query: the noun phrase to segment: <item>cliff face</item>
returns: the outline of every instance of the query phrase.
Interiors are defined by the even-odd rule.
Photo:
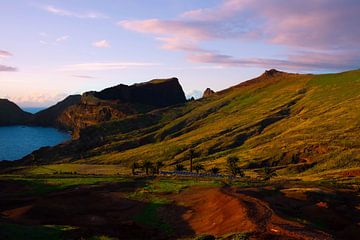
[[[182,88],[177,78],[172,78],[168,79],[160,79],[154,80],[144,83],[136,84],[129,86],[123,84],[113,87],[105,89],[100,92],[88,93],[99,99],[108,100],[118,100],[122,102],[142,104],[144,105],[156,107],[156,108],[169,106],[178,104],[186,102],[186,98]]]
[[[99,92],[87,92],[82,95],[71,95],[55,105],[48,108],[33,115],[29,113],[24,112],[13,103],[6,100],[0,100],[0,125],[29,124],[39,126],[48,126],[66,130],[72,130],[74,139],[78,137],[81,129],[93,125],[104,122],[121,119],[136,114],[148,112],[155,109],[181,104],[186,102],[186,98],[182,88],[177,78],[172,78],[168,79],[158,79],[143,83],[136,84],[129,86],[123,84],[113,87],[105,89]]]
[[[27,124],[31,119],[33,115],[30,113],[25,112],[19,107],[14,103],[6,99],[0,99],[0,126],[15,125]]]
[[[63,112],[69,107],[77,104],[80,102],[81,96],[79,95],[71,95],[66,98],[62,101],[57,103],[57,104],[46,109],[35,114],[32,123],[34,125],[46,126],[50,126],[62,129],[70,130],[71,128],[72,127],[60,120],[60,116],[62,116]]]
[[[186,101],[185,95],[177,78],[168,79],[154,80],[144,83],[136,84],[129,86],[123,84],[113,87],[105,89],[99,92],[87,92],[82,95],[78,103],[69,106],[56,116],[57,124],[64,128],[73,130],[73,138],[79,138],[80,129],[103,122],[121,119],[134,114],[143,113],[159,108],[165,107],[178,104],[185,103]]]

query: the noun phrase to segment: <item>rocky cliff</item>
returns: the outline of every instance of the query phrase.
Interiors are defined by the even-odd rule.
[[[77,104],[80,103],[81,95],[71,95],[66,98],[62,101],[58,102],[57,104],[39,112],[34,115],[34,118],[32,122],[33,125],[46,126],[50,126],[62,129],[68,130],[72,129],[72,127],[61,120],[61,117],[63,114],[69,107]]]
[[[100,92],[96,92],[88,93],[88,95],[92,95],[98,99],[107,100],[118,100],[122,102],[140,104],[154,107],[158,108],[163,107],[184,103],[186,100],[185,95],[181,86],[177,78],[172,78],[168,79],[158,79],[143,83],[136,84],[129,86],[121,84],[117,86],[105,89]]]
[[[82,95],[73,95],[69,96],[57,104],[35,114],[26,113],[14,104],[5,100],[1,100],[0,109],[0,125],[29,124],[39,126],[46,126],[55,127],[64,130],[72,130],[74,138],[78,138],[80,130],[86,127],[100,123],[124,118],[134,114],[145,113],[155,109],[181,104],[186,102],[186,98],[182,88],[177,78],[171,78],[169,79],[156,79],[148,82],[136,84],[130,86],[122,84],[96,92],[87,92]]]
[[[73,137],[76,138],[79,136],[80,130],[88,126],[94,125],[103,122],[121,119],[131,115],[148,112],[152,110],[178,104],[185,103],[186,101],[185,95],[177,78],[172,78],[168,79],[159,79],[129,86],[123,84],[113,87],[105,89],[99,92],[87,92],[82,95],[78,103],[70,105],[60,113],[56,118],[57,124],[64,128],[73,130]]]
[[[19,107],[14,103],[6,99],[0,99],[0,126],[27,124],[31,119],[33,114],[25,112]]]

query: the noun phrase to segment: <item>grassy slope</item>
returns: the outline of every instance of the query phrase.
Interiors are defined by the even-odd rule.
[[[165,109],[145,115],[133,117],[122,121],[106,123],[92,128],[92,132],[104,134],[103,142],[98,147],[88,150],[82,159],[74,159],[76,163],[114,164],[127,165],[133,161],[152,160],[164,160],[169,166],[183,161],[186,166],[185,155],[189,148],[193,148],[200,154],[194,162],[202,162],[206,167],[217,166],[223,169],[226,156],[235,155],[240,157],[244,166],[260,167],[266,165],[274,166],[289,165],[293,167],[284,170],[282,174],[297,173],[308,168],[307,172],[313,174],[321,171],[342,168],[360,167],[360,144],[358,140],[360,136],[360,70],[337,74],[317,75],[305,75],[278,73],[272,76],[265,74],[250,82],[236,86],[207,98],[188,103],[181,107]],[[59,161],[69,158],[60,156],[55,159]],[[130,125],[133,131],[127,130]]]

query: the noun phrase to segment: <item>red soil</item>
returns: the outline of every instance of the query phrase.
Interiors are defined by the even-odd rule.
[[[276,215],[266,202],[244,194],[238,193],[232,188],[197,188],[187,190],[172,198],[178,205],[182,205],[190,208],[181,216],[191,227],[196,235],[209,234],[216,236],[222,236],[230,233],[245,232],[253,232],[256,239],[328,239],[332,239],[328,234],[315,230],[306,228],[305,226],[296,222],[286,220]],[[186,229],[182,229],[183,226],[171,221],[172,209],[168,209],[162,213],[164,218],[175,226],[178,234],[183,234]]]

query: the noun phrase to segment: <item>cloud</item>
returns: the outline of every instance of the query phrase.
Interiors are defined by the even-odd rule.
[[[357,68],[360,64],[360,57],[349,57],[348,55],[336,54],[312,53],[308,52],[300,54],[290,55],[283,59],[261,58],[236,58],[230,55],[218,54],[214,52],[209,52],[205,53],[188,55],[188,59],[193,62],[204,63],[219,64],[223,66],[238,67],[247,67],[270,68],[276,68],[284,70],[323,70],[332,69],[347,70]]]
[[[63,35],[65,36],[61,36],[57,38],[56,38],[55,42],[58,43],[66,41],[71,37],[67,35]]]
[[[158,66],[161,64],[157,63],[137,62],[96,62],[94,63],[84,63],[69,65],[64,66],[61,70],[66,71],[93,71],[112,70],[119,70],[133,68],[141,68]]]
[[[220,4],[214,7],[193,10],[183,13],[179,16],[169,20],[156,19],[134,20],[126,20],[118,22],[119,26],[125,29],[141,33],[150,34],[162,43],[162,49],[186,51],[189,60],[200,62],[218,63],[237,66],[269,67],[275,65],[281,65],[287,68],[292,68],[308,70],[313,69],[343,69],[345,64],[354,65],[359,64],[360,52],[359,48],[360,36],[360,29],[357,25],[360,21],[360,2],[356,0],[318,0],[306,3],[302,0],[270,0],[264,1],[242,0],[223,0]],[[241,43],[255,41],[268,44],[269,46],[278,45],[283,47],[287,54],[280,58],[243,58],[236,56],[225,55],[212,50],[204,49],[200,45],[214,41],[224,41],[231,40]],[[313,57],[307,60],[306,57]]]
[[[86,79],[93,79],[96,77],[85,75],[72,75],[72,77]]]
[[[94,47],[101,48],[109,48],[110,46],[110,42],[106,40],[99,40],[101,41],[97,41],[92,44]]]
[[[17,72],[18,70],[17,68],[9,66],[4,65],[0,65],[0,72]]]
[[[0,58],[5,58],[6,57],[13,56],[10,52],[2,50],[0,50]]]
[[[198,40],[202,40],[212,38],[212,33],[201,24],[197,25],[193,22],[186,22],[174,20],[167,20],[151,19],[146,20],[126,20],[118,22],[118,25],[122,28],[143,33],[149,33],[157,35],[165,35],[178,37],[183,36],[187,36],[187,39]]]
[[[67,95],[68,94],[62,93],[39,93],[33,92],[35,93],[30,93],[29,95],[17,96],[5,96],[5,98],[9,99],[19,105],[25,107],[47,107],[52,105],[64,99]]]
[[[55,15],[69,17],[74,17],[82,19],[105,19],[109,17],[107,15],[97,12],[93,11],[89,11],[84,13],[80,13],[64,9],[56,7],[50,5],[48,6],[43,7],[44,10]]]
[[[193,90],[191,91],[186,93],[186,98],[188,99],[192,99],[190,98],[194,97],[194,99],[199,99],[203,96],[203,92],[199,90]]]

